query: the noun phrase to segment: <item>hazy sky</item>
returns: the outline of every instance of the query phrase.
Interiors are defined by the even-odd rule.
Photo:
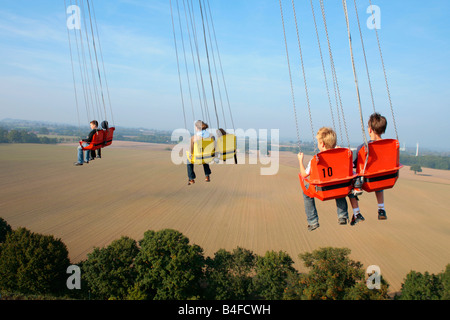
[[[172,130],[184,126],[169,0],[111,0],[94,2],[115,125]],[[424,146],[450,151],[450,139],[446,139],[450,115],[450,50],[448,13],[450,9],[450,2],[438,0],[428,1],[372,0],[373,4],[379,6],[381,14],[381,28],[379,33],[399,138],[402,144],[412,147],[418,142]],[[0,0],[0,119],[10,118],[78,124],[66,22],[66,8],[63,0]],[[279,4],[279,0],[209,0],[231,107],[236,128],[280,129],[280,136],[296,138],[296,130]],[[357,143],[363,140],[342,0],[324,0],[333,57],[350,141]],[[296,8],[314,130],[332,124],[331,116],[309,0],[296,0]],[[375,32],[367,27],[369,0],[357,0],[359,14],[377,110],[386,116],[389,124],[386,137],[395,137],[392,119]],[[291,1],[283,0],[283,5],[294,85],[297,114],[301,140],[312,140]],[[373,110],[358,30],[353,0],[347,0],[355,59],[365,123]],[[335,108],[330,62],[319,1],[313,0],[331,97]],[[184,64],[180,61],[184,102],[189,123],[193,121]],[[204,51],[201,58],[205,85],[210,85]],[[183,59],[182,43],[175,14],[179,58]],[[82,124],[87,123],[88,117],[81,100],[79,118]],[[190,65],[189,74],[193,96],[197,95],[193,70]],[[197,14],[196,28],[201,50],[202,26]],[[187,57],[192,62],[185,25],[184,38]],[[200,108],[194,99],[195,118],[201,118]],[[182,17],[185,0],[178,0]],[[211,114],[211,128],[216,125]],[[66,6],[77,1],[66,0]],[[198,11],[198,0],[192,2]],[[172,0],[174,11],[177,2]]]

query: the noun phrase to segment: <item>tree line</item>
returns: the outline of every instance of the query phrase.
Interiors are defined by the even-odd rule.
[[[56,138],[39,137],[33,132],[28,132],[27,130],[15,129],[8,130],[0,127],[0,143],[27,143],[50,144],[55,144],[58,142]]]
[[[388,295],[389,284],[381,277],[381,289],[369,289],[366,283],[363,265],[349,258],[350,249],[328,247],[298,255],[310,272],[301,273],[296,270],[292,258],[285,252],[268,251],[262,256],[240,247],[230,251],[220,249],[211,257],[205,257],[201,247],[190,243],[188,238],[178,231],[170,229],[145,232],[143,238],[138,242],[128,237],[122,237],[102,248],[95,248],[88,254],[86,259],[77,264],[81,271],[81,290],[68,290],[66,283],[68,278],[67,269],[71,264],[65,244],[52,236],[34,233],[24,228],[13,229],[0,217],[0,293],[4,299],[54,299],[60,297],[71,299],[186,300],[191,299],[226,300],[254,300],[258,299],[273,300],[317,300],[321,299],[336,300],[380,300],[391,299]],[[437,275],[412,271],[405,277],[400,294],[395,299],[421,300],[450,299],[450,263],[444,272]]]
[[[417,156],[400,153],[400,163],[404,165],[413,166],[417,168],[422,167],[445,170],[450,170],[450,157],[446,156],[434,155],[425,155]]]

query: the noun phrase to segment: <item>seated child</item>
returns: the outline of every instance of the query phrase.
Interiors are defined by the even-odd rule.
[[[82,166],[83,164],[83,151],[82,146],[84,147],[90,146],[89,145],[97,131],[98,123],[96,120],[94,120],[90,122],[90,126],[91,130],[87,138],[86,139],[82,139],[83,143],[81,147],[79,145],[77,150],[78,154],[78,161],[73,164],[76,166]],[[84,152],[85,156],[84,159],[85,157],[84,163],[89,163],[90,155],[90,150],[85,150]]]
[[[101,148],[98,148],[96,153],[96,150],[90,150],[90,161],[95,160],[95,158],[101,158]],[[96,120],[95,123],[96,124],[95,128],[97,131],[99,130],[98,126],[98,122]],[[105,124],[105,121],[103,121],[102,124],[102,126],[104,122]],[[107,128],[102,128],[105,129]]]
[[[332,149],[336,147],[337,138],[334,130],[330,128],[322,127],[317,133],[318,148],[320,152]],[[307,217],[308,225],[308,230],[312,231],[319,227],[317,210],[315,204],[315,200],[303,193],[304,200],[305,212]],[[334,200],[336,201],[338,220],[339,224],[343,225],[347,223],[348,215],[348,208],[346,199],[345,197]],[[298,153],[298,157],[300,169],[300,173],[302,177],[306,177],[310,175],[311,161],[310,161],[305,169],[303,162],[304,154],[300,152]]]
[[[373,141],[377,141],[383,139],[380,135],[384,134],[387,126],[386,118],[378,113],[375,113],[370,116],[368,123],[368,131],[370,138],[369,142]],[[364,221],[364,218],[360,212],[358,202],[358,198],[353,194],[349,195],[350,200],[353,210],[353,215],[351,225],[353,225],[361,221]],[[385,209],[384,204],[384,197],[383,190],[377,191],[375,193],[378,205],[378,220],[386,220],[387,218]],[[361,182],[358,178],[355,184],[355,188],[359,188],[361,186]],[[356,154],[358,154],[360,150],[364,145],[364,143],[358,147]],[[354,161],[354,168],[357,164],[357,157]]]
[[[209,138],[210,134],[208,130],[209,125],[200,120],[195,122],[195,135],[191,137],[190,150],[191,156],[194,152],[194,146],[195,142],[204,138]],[[194,171],[194,164],[188,161],[187,165],[188,179],[189,177],[188,185],[194,184],[195,182],[196,175]],[[209,164],[205,163],[203,167],[205,175],[205,181],[210,183],[211,170]]]

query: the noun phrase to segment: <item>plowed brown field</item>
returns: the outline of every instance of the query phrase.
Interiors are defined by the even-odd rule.
[[[96,247],[101,247],[122,236],[129,236],[139,241],[146,230],[177,229],[205,250],[205,255],[212,255],[220,248],[231,250],[240,246],[262,255],[268,250],[283,250],[291,255],[299,271],[306,271],[297,254],[328,246],[351,248],[351,258],[362,262],[364,266],[379,265],[382,274],[391,286],[391,292],[398,291],[405,276],[411,270],[434,273],[441,272],[450,261],[450,172],[428,169],[416,175],[405,166],[401,171],[400,178],[394,189],[384,192],[388,220],[378,222],[375,195],[366,193],[360,197],[360,208],[367,220],[355,226],[338,226],[334,201],[324,202],[317,201],[321,228],[308,233],[299,182],[296,154],[280,152],[280,166],[278,174],[273,176],[260,176],[260,165],[212,165],[211,182],[206,184],[201,166],[196,166],[197,181],[193,186],[187,186],[186,165],[173,165],[166,145],[116,142],[103,151],[103,158],[78,168],[72,165],[76,158],[76,145],[0,145],[0,215],[14,228],[22,226],[32,231],[57,236],[67,245],[72,263],[77,263]]]

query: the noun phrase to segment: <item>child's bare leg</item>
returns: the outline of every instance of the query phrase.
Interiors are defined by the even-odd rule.
[[[378,205],[378,218],[379,220],[383,220],[387,219],[386,214],[384,203],[384,194],[382,190],[380,191],[375,192]]]
[[[378,205],[379,205],[383,204],[384,206],[384,195],[383,191],[379,191],[375,192]]]
[[[358,214],[360,214],[360,211],[357,197],[355,196],[349,196],[350,201],[353,211],[353,215],[356,216]]]
[[[353,215],[350,224],[352,226],[361,221],[363,221],[365,220],[360,211],[358,202],[358,198],[352,194],[350,194],[349,197],[351,205],[353,210]]]
[[[354,197],[351,197],[350,200],[351,205],[353,209],[359,208],[358,200]]]

